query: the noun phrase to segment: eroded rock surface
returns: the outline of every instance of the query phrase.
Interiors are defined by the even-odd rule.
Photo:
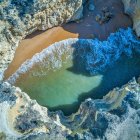
[[[1,0],[0,3],[0,61],[0,79],[2,79],[3,73],[4,71],[7,67],[9,63],[13,60],[14,54],[20,40],[24,38],[27,35],[31,33],[36,30],[45,30],[61,24],[64,23],[74,20],[76,20],[82,17],[82,12],[83,8],[82,4],[82,0],[74,0],[70,1],[64,0],[34,0],[23,0],[25,1],[17,0]]]
[[[96,100],[88,99],[82,103],[77,113],[73,114],[68,117],[64,116],[61,111],[55,112],[49,112],[48,109],[37,104],[37,102],[32,100],[23,92],[18,88],[12,86],[7,83],[0,84],[0,129],[1,135],[6,136],[8,140],[25,139],[29,139],[33,140],[40,139],[83,139],[87,140],[98,139],[116,140],[121,139],[134,140],[139,139],[140,135],[140,100],[140,84],[134,79],[127,84],[121,88],[116,88],[108,93],[103,99]]]
[[[133,27],[136,32],[137,36],[140,37],[140,0],[122,0],[124,4],[125,9],[125,13],[126,13],[132,17],[133,21]]]

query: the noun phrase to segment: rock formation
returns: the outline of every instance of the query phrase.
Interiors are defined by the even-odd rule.
[[[140,37],[140,0],[122,0],[124,4],[125,9],[125,13],[131,16],[133,20],[133,27],[138,37]]]
[[[8,140],[23,139],[21,140],[28,139],[32,140],[45,139],[62,139],[62,140],[66,139],[70,140],[71,139],[83,139],[87,140],[98,139],[116,140],[121,139],[127,139],[127,140],[131,139],[135,140],[140,138],[140,129],[139,131],[140,124],[140,108],[139,110],[140,104],[140,84],[134,79],[125,85],[121,89],[117,88],[111,91],[102,99],[96,100],[88,99],[82,103],[77,113],[74,114],[66,118],[61,111],[55,112],[50,112],[47,108],[39,106],[36,101],[30,99],[27,94],[22,92],[19,88],[13,87],[7,83],[0,84],[0,124],[1,122],[0,129],[0,137],[5,137],[6,136]]]

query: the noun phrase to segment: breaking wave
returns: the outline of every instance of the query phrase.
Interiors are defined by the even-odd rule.
[[[20,75],[21,74],[25,73],[30,70],[33,66],[37,64],[41,67],[44,67],[48,69],[46,70],[55,70],[61,67],[63,62],[67,61],[67,59],[71,59],[71,60],[76,58],[79,62],[80,63],[84,63],[84,67],[92,76],[92,74],[96,74],[101,71],[102,71],[107,67],[111,65],[120,58],[121,55],[124,54],[130,57],[133,55],[133,51],[135,50],[135,51],[140,53],[140,42],[133,33],[132,28],[127,28],[129,29],[121,29],[117,32],[110,35],[106,41],[101,41],[97,39],[75,39],[77,38],[64,40],[53,44],[41,52],[34,55],[31,59],[24,62],[21,66],[12,76],[7,79],[7,82],[14,84],[16,80]]]

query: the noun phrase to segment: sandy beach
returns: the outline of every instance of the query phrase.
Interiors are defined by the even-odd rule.
[[[12,62],[9,66],[5,73],[5,79],[6,79],[16,71],[20,65],[28,59],[29,59],[35,54],[42,51],[44,49],[52,44],[61,40],[63,40],[69,38],[77,38],[78,36],[78,34],[71,33],[67,31],[66,31],[61,27],[55,27],[52,29],[50,29],[45,32],[41,33],[37,35],[33,35],[29,36],[22,41],[19,45],[19,46],[16,51],[14,58]]]
[[[46,31],[37,31],[34,33],[28,36],[23,40],[21,42],[15,53],[14,59],[5,72],[5,76],[4,79],[6,79],[10,76],[19,68],[22,63],[28,59],[29,59],[35,54],[42,51],[42,50],[46,48],[52,44],[59,41],[70,38],[97,38],[101,40],[105,40],[109,35],[109,34],[114,32],[118,30],[120,28],[125,28],[129,26],[132,26],[132,22],[130,18],[126,15],[124,14],[123,10],[123,5],[121,1],[122,0],[113,1],[115,0],[106,0],[106,2],[103,1],[105,0],[95,0],[95,10],[93,11],[89,11],[87,7],[87,4],[84,8],[84,18],[76,22],[72,22],[61,26],[59,27],[55,27]],[[112,12],[113,16],[108,22],[101,24],[97,22],[95,17],[96,17],[98,13],[99,15],[104,7],[108,7],[111,12]]]

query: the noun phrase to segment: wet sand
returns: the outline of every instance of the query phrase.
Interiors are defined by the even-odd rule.
[[[126,15],[123,13],[124,9],[121,0],[106,0],[104,3],[104,0],[95,0],[95,10],[91,12],[91,11],[88,10],[87,5],[85,5],[84,10],[84,18],[76,22],[72,22],[61,26],[62,27],[55,27],[44,32],[42,31],[37,31],[34,33],[28,36],[23,40],[21,42],[15,53],[14,59],[5,72],[4,79],[6,79],[10,76],[19,68],[22,63],[28,59],[29,59],[35,54],[42,51],[42,50],[46,48],[52,44],[59,41],[70,38],[95,38],[95,37],[101,40],[105,40],[109,35],[109,34],[114,32],[118,30],[120,28],[125,28],[129,26],[132,26],[132,22],[130,18]],[[101,13],[103,7],[106,7],[106,5],[113,14],[113,18],[108,22],[103,24],[99,24],[95,19],[96,15]]]
[[[52,29],[50,29],[45,32],[38,34],[38,32],[35,33],[29,36],[23,40],[21,42],[15,53],[15,54],[14,58],[12,62],[9,66],[5,73],[4,79],[6,79],[14,73],[20,66],[20,65],[28,59],[32,58],[33,55],[37,53],[42,51],[44,49],[52,44],[61,40],[63,40],[69,38],[77,38],[78,36],[78,34],[71,33],[67,31],[66,31],[61,27],[55,27]]]

